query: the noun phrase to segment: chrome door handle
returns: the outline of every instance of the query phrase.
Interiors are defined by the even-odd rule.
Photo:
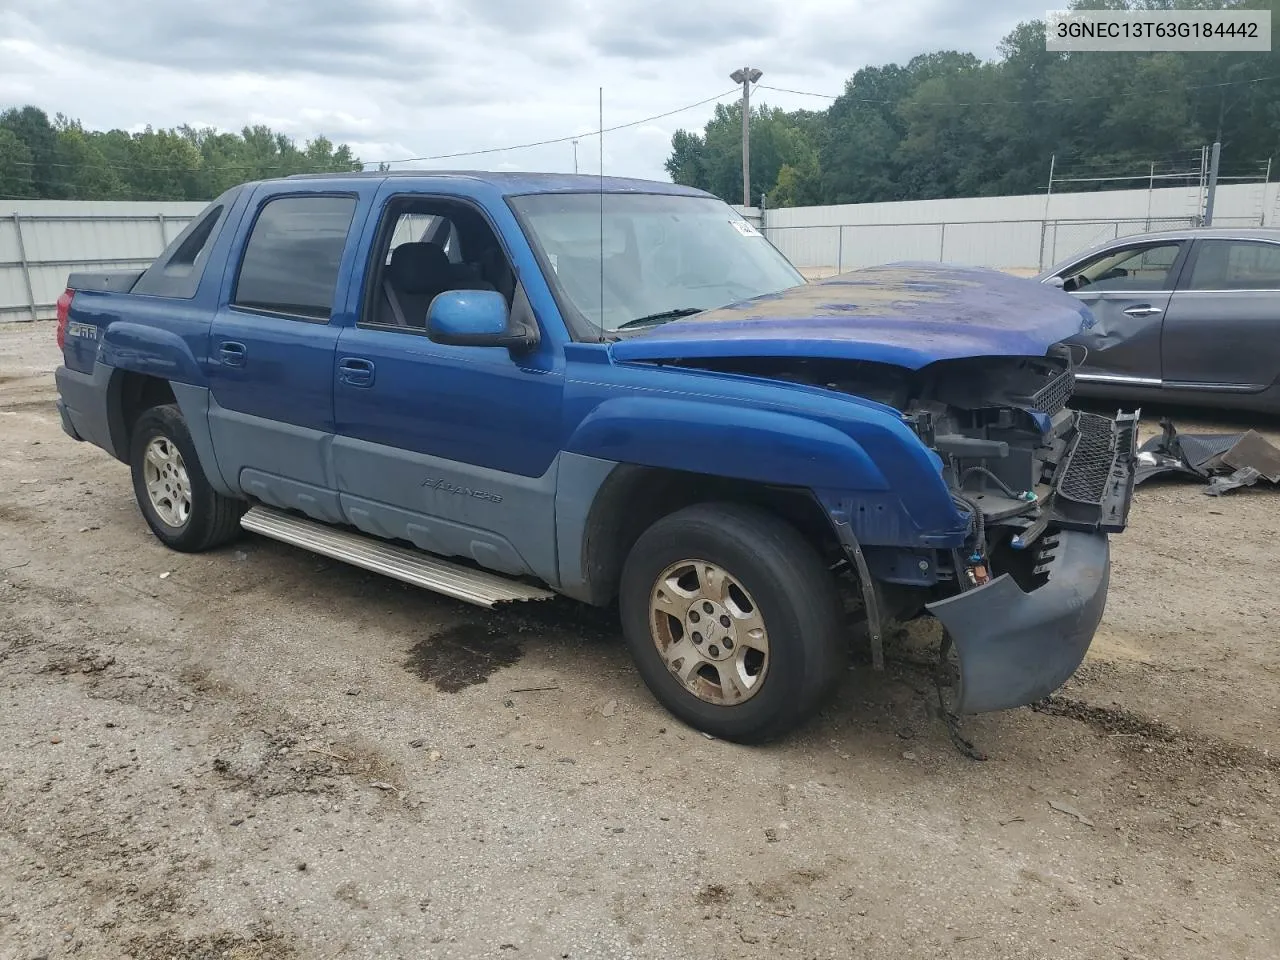
[[[1146,317],[1163,313],[1163,309],[1147,305],[1136,305],[1126,309],[1122,313],[1132,317]]]

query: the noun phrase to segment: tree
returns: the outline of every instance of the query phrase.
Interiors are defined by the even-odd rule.
[[[1195,169],[1202,144],[1222,140],[1225,173],[1256,176],[1280,146],[1280,50],[1247,53],[1155,52],[1051,52],[1046,49],[1043,21],[1019,23],[1000,43],[998,57],[985,63],[967,52],[945,51],[923,54],[905,63],[859,68],[825,112],[784,111],[762,106],[752,118],[752,181],[768,190],[771,204],[838,203],[1020,193],[1043,190],[1051,154],[1072,176],[1104,178],[1078,187],[1104,189],[1131,185],[1106,175],[1144,176],[1153,162],[1167,171]],[[741,198],[739,107],[720,105],[702,131],[677,131],[666,168],[676,182],[695,184],[735,203]],[[1075,9],[1214,9],[1246,6],[1238,0],[1072,0]],[[1246,5],[1270,10],[1280,20],[1280,0],[1252,0]]]
[[[31,154],[25,143],[11,130],[5,127],[0,127],[0,197],[26,198],[33,195]]]
[[[56,196],[56,183],[60,178],[56,168],[57,133],[44,112],[33,106],[26,106],[21,108],[12,108],[0,113],[0,128],[7,129],[23,142],[30,156],[32,189],[39,198]]]

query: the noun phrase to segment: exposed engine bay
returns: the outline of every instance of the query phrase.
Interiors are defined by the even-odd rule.
[[[988,582],[996,571],[1010,573],[1024,589],[1035,589],[1047,575],[1059,531],[1116,532],[1125,527],[1133,483],[1131,462],[1136,446],[1137,414],[1118,414],[1116,419],[1069,409],[1076,360],[1070,347],[1058,344],[1042,357],[981,357],[941,361],[914,371],[884,364],[857,361],[786,358],[742,358],[691,361],[688,365],[821,387],[869,399],[898,409],[922,441],[944,461],[943,473],[959,511],[970,515],[970,537],[965,550],[937,570],[943,579],[956,578],[962,590]],[[884,582],[924,586],[916,571],[878,565],[875,576]]]

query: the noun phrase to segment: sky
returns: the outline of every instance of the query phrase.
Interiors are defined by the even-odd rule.
[[[319,134],[350,145],[368,163],[473,151],[582,134],[577,161],[582,173],[599,172],[598,91],[602,86],[604,127],[634,122],[724,94],[724,103],[738,96],[728,75],[745,64],[765,71],[760,84],[834,95],[859,67],[906,61],[916,54],[951,48],[994,59],[999,41],[1019,22],[1045,16],[1044,0],[580,0],[5,0],[0,6],[0,106],[31,104],[81,120],[87,128],[136,130],[189,124],[231,130],[263,123],[302,142]],[[701,130],[715,106],[706,104],[603,136],[603,163],[606,174],[667,180],[663,164],[677,128]],[[562,144],[403,165],[432,168],[573,171],[574,146]],[[790,109],[822,109],[828,100],[757,88],[752,101]]]

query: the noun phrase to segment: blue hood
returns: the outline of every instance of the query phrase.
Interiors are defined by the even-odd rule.
[[[1060,290],[993,270],[926,263],[899,263],[853,272],[671,321],[612,344],[612,354],[619,361],[750,356],[850,359],[889,364],[915,370],[938,361],[979,356],[1044,356],[1051,346],[1094,325],[1092,315],[1081,302]]]

